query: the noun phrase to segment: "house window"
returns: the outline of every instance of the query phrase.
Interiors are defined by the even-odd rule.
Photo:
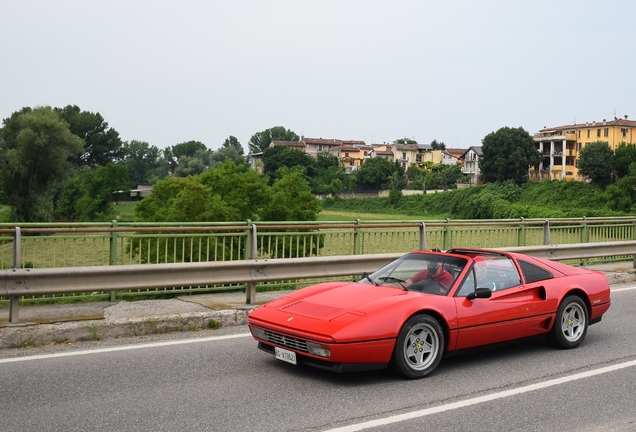
[[[624,138],[628,135],[627,134],[628,129],[626,128],[621,128],[622,137]]]
[[[578,138],[580,138],[581,134],[581,132],[582,131],[578,130]]]
[[[609,128],[604,128],[604,137],[608,137],[609,135]]]
[[[601,128],[597,129],[597,137],[601,137],[601,129],[599,129]]]
[[[363,153],[365,157],[368,156],[368,152],[367,151],[363,151],[365,152]]]
[[[402,156],[403,160],[406,160],[407,156],[406,158],[406,152],[403,152]]]
[[[349,157],[349,153],[347,152],[345,152],[345,157],[349,158],[347,157]]]
[[[318,151],[321,152],[323,151],[323,146],[321,145],[318,146]]]
[[[588,128],[587,133],[587,138],[590,138],[590,131]]]

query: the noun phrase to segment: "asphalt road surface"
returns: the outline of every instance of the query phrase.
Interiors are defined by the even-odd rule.
[[[428,378],[409,382],[384,371],[352,374],[338,374],[286,364],[257,349],[245,326],[201,332],[64,345],[24,350],[0,350],[0,430],[15,431],[233,431],[349,431],[360,430],[385,431],[636,431],[636,284],[612,286],[612,306],[601,323],[590,327],[585,342],[575,350],[557,350],[548,346],[543,339],[443,360],[439,368]]]

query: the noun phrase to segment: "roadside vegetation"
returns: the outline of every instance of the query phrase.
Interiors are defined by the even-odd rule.
[[[546,181],[538,183],[527,183],[520,186],[511,181],[501,183],[493,183],[481,186],[423,195],[400,196],[396,198],[369,198],[349,199],[333,198],[325,199],[322,204],[325,210],[331,212],[345,212],[349,214],[378,213],[428,219],[487,219],[538,218],[596,217],[627,215],[631,213],[610,208],[610,195],[599,187],[591,184],[573,181]]]

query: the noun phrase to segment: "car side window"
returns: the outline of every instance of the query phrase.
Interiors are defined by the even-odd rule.
[[[495,284],[496,286],[496,290],[504,290],[521,284],[521,279],[516,267],[510,258],[504,256],[492,262],[489,267],[489,275]]]
[[[465,297],[469,294],[475,291],[476,287],[475,277],[475,273],[472,269],[465,278],[456,294],[457,297]]]
[[[475,261],[472,268],[465,278],[455,296],[461,297],[465,297],[477,288],[487,288],[494,292],[511,288],[521,284],[521,280],[518,272],[512,260],[506,256],[488,255],[489,256],[474,257]]]

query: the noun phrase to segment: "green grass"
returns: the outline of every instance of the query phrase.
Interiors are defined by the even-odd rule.
[[[11,210],[9,206],[4,205],[0,205],[0,223],[6,223],[10,222],[10,212]]]
[[[117,221],[124,222],[134,222],[138,221],[134,214],[134,207],[137,202],[124,202],[120,203],[114,204],[115,217]]]
[[[387,213],[376,213],[362,212],[338,210],[323,210],[317,217],[317,221],[354,221],[355,219],[368,220],[385,220],[389,221],[404,220],[421,220],[417,217],[412,215]],[[445,219],[446,215],[430,216],[421,219],[424,220],[441,220]]]

